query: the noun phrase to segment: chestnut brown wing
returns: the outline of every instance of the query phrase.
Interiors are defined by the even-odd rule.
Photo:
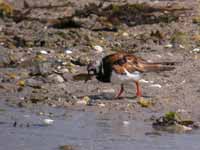
[[[144,67],[143,67],[142,63],[146,63],[147,62],[143,59],[139,57],[136,57],[135,55],[123,52],[119,53],[117,53],[110,56],[109,60],[112,65],[112,69],[114,69],[117,73],[121,74],[125,73],[125,69],[129,72],[139,71],[142,72],[144,71]]]

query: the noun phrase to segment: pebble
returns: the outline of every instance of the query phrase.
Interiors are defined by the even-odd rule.
[[[183,45],[179,45],[180,48],[184,49],[185,47]]]
[[[140,79],[139,82],[144,83],[148,83],[150,82],[144,79]]]
[[[34,75],[40,75],[45,76],[51,74],[53,71],[52,63],[48,62],[42,62],[44,63],[39,62],[38,63],[32,66],[31,70],[31,74]]]
[[[183,125],[183,130],[187,131],[191,131],[192,129],[193,128],[189,127]]]
[[[123,121],[123,125],[126,126],[130,124],[130,122],[128,121]]]
[[[48,76],[48,78],[51,82],[58,83],[63,83],[64,81],[63,77],[59,75],[55,74],[52,74]]]
[[[41,50],[40,53],[41,54],[47,55],[49,53],[47,51],[43,50]]]
[[[27,79],[26,82],[27,85],[32,87],[39,88],[43,85],[43,82],[42,81],[30,78],[31,79]]]
[[[200,48],[195,48],[191,51],[189,52],[191,53],[195,52],[193,53],[199,53],[200,52]]]
[[[44,118],[43,123],[47,125],[53,124],[54,120],[50,119],[45,119]]]
[[[174,46],[172,44],[168,44],[163,47],[167,48],[172,48]]]
[[[184,80],[179,84],[185,84],[186,82],[186,80]]]
[[[68,54],[72,54],[72,51],[67,49],[66,51],[65,49],[65,53]]]
[[[105,104],[103,103],[98,104],[99,107],[105,107]]]
[[[122,32],[124,33],[122,34],[124,37],[128,37],[130,35],[126,32]]]
[[[115,93],[115,90],[111,88],[106,88],[108,89],[103,89],[101,90],[102,94],[113,93]]]
[[[144,98],[142,97],[140,98],[139,99],[137,103],[142,107],[146,107],[146,108],[152,105],[152,101]]]
[[[69,69],[66,68],[59,70],[63,73],[68,73],[69,71]]]
[[[170,53],[166,53],[168,54],[166,55],[173,56],[173,54],[169,52]]]
[[[162,88],[163,87],[159,84],[153,84],[149,86],[152,87]]]
[[[162,56],[158,54],[156,56],[159,58],[163,57]]]
[[[77,101],[77,104],[81,104],[88,105],[91,101],[90,97],[86,96],[85,95],[82,99]]]
[[[0,32],[4,29],[2,28],[4,27],[0,26]]]
[[[107,99],[112,99],[115,95],[115,90],[111,88],[107,89],[102,89],[100,92],[103,97]]]
[[[80,104],[87,105],[87,102],[84,100],[79,100],[75,103]]]
[[[93,46],[93,47],[96,51],[100,53],[104,51],[104,50],[101,46],[97,45]]]

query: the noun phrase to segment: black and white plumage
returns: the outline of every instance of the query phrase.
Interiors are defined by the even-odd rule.
[[[141,96],[142,96],[141,90],[139,86],[139,81],[142,77],[142,73],[147,72],[154,71],[152,72],[162,71],[166,71],[174,69],[175,67],[174,68],[175,63],[173,62],[166,62],[152,63],[148,62],[145,60],[132,54],[130,54],[126,52],[119,52],[103,57],[101,61],[99,62],[89,64],[87,68],[88,72],[88,74],[97,76],[96,77],[96,79],[102,82],[117,82],[121,84],[121,89],[117,95],[116,96],[116,97],[120,97],[124,90],[124,86],[122,86],[128,82],[134,81],[136,85],[136,95],[140,97]]]

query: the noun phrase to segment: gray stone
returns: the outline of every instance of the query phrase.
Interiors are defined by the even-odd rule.
[[[26,80],[26,85],[34,88],[41,88],[43,84],[43,82],[42,81],[31,78]]]
[[[52,73],[53,71],[53,67],[51,66],[53,66],[51,62],[37,62],[31,69],[31,74],[34,75],[39,75],[46,76]]]
[[[5,67],[11,64],[11,59],[7,49],[6,49],[2,47],[0,47],[0,67]]]
[[[64,81],[63,77],[57,74],[52,74],[50,75],[49,75],[47,79],[51,82],[54,83],[63,83]]]

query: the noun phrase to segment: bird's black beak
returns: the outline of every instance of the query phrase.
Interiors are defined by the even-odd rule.
[[[93,64],[89,64],[87,67],[88,76],[89,75],[95,75],[96,73],[96,69]]]

